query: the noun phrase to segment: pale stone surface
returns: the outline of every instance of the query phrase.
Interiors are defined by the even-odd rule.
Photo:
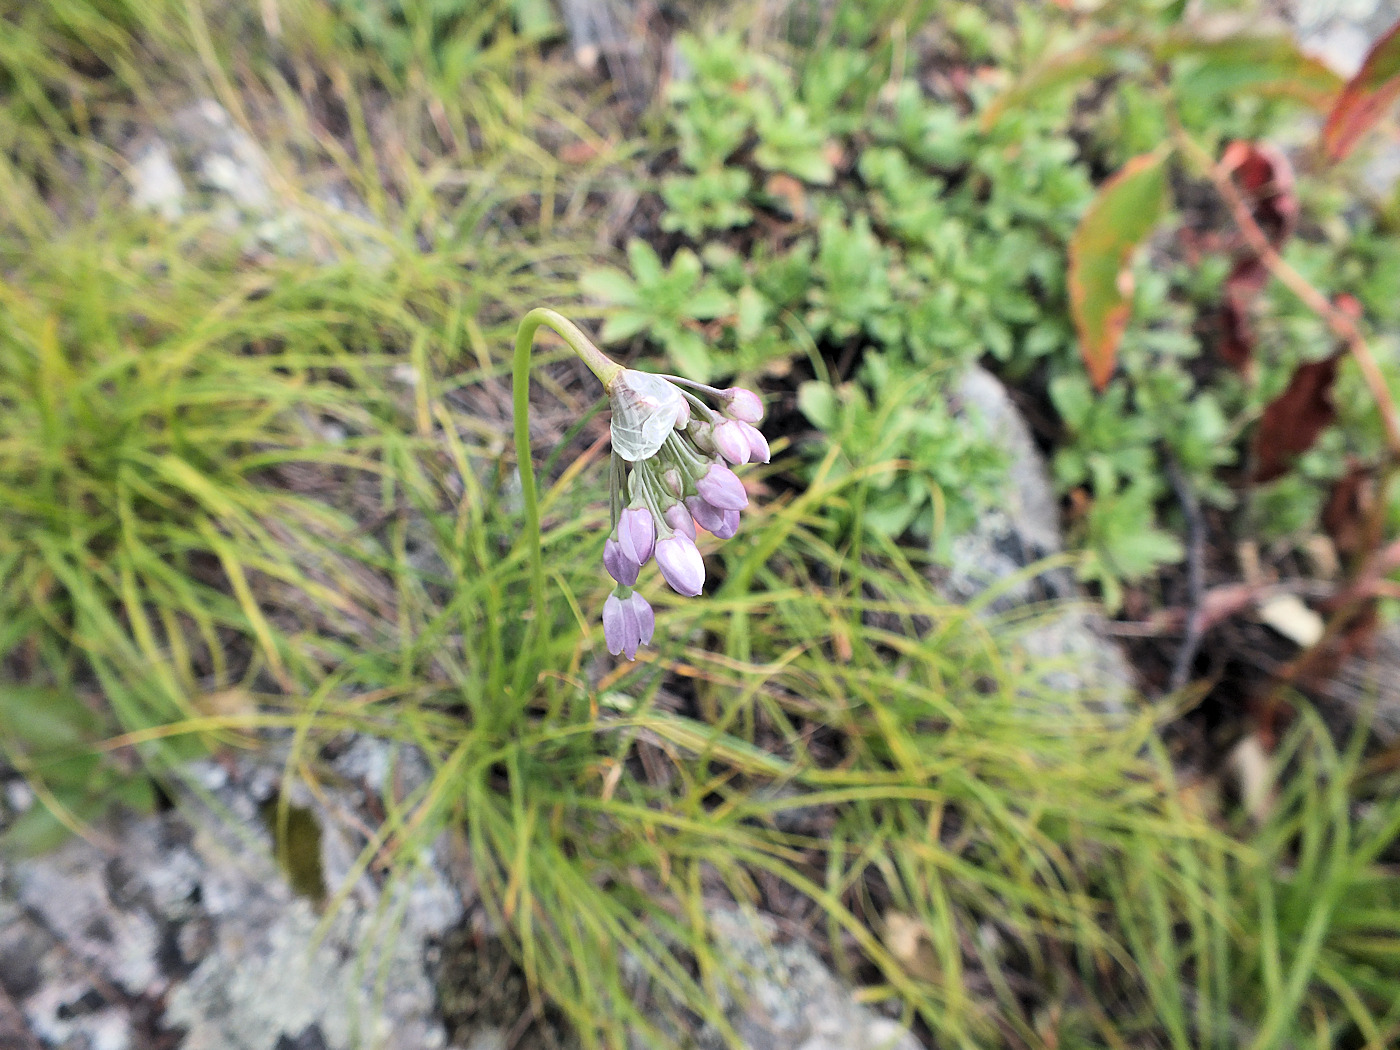
[[[169,222],[181,218],[185,211],[186,190],[169,148],[162,140],[156,139],[149,142],[140,152],[132,163],[129,178],[132,184],[132,204],[140,209],[154,211]]]
[[[1026,567],[1063,550],[1058,504],[1044,460],[1021,413],[1013,403],[1005,386],[986,370],[973,365],[960,380],[953,395],[972,425],[980,425],[1007,451],[1009,476],[1000,506],[980,516],[975,530],[952,541],[949,572],[936,583],[951,600],[965,602],[994,587],[997,596],[987,608],[997,614],[1038,602],[1071,600],[1082,596],[1072,574],[1064,567],[1017,579]],[[1031,621],[1015,639],[1027,655],[1061,665],[1044,676],[1047,686],[1060,691],[1089,693],[1095,701],[1117,708],[1127,702],[1136,678],[1119,644],[1102,631],[1102,619],[1086,607],[1060,606]]]
[[[765,917],[752,916],[728,905],[711,910],[710,920],[717,942],[722,945],[731,964],[729,988],[722,988],[726,1018],[750,1050],[919,1050],[920,1043],[904,1027],[857,1002],[849,989],[842,985],[812,948],[801,940],[781,945],[775,937],[775,926]],[[716,1033],[701,1032],[702,1046],[723,1046]]]
[[[434,854],[404,868],[406,876],[383,887],[362,876],[341,905],[327,917],[321,901],[294,893],[272,855],[271,838],[259,814],[280,783],[281,763],[232,762],[195,764],[192,780],[214,786],[209,804],[187,796],[178,811],[151,817],[127,817],[97,830],[100,844],[74,839],[45,857],[0,864],[0,984],[44,1045],[73,1050],[140,1050],[157,1042],[184,1050],[351,1050],[430,1050],[447,1045],[429,969],[430,942],[462,916],[462,898]],[[353,748],[342,779],[351,786],[328,793],[326,806],[298,791],[291,801],[314,815],[326,887],[342,886],[361,845],[344,831],[336,811],[357,812],[389,765],[386,745],[364,740]]]
[[[211,217],[214,225],[250,253],[268,253],[281,256],[309,256],[321,262],[333,262],[347,245],[361,260],[377,264],[387,259],[387,251],[362,231],[373,223],[363,204],[332,189],[319,189],[306,193],[293,188],[307,181],[300,171],[280,179],[270,156],[218,102],[205,97],[181,107],[159,127],[144,130],[125,148],[130,160],[127,170],[132,206],[172,221],[196,212]],[[328,235],[328,217],[334,230]]]

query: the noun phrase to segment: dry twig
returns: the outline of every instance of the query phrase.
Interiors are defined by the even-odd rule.
[[[1175,460],[1168,452],[1164,458],[1168,476],[1185,516],[1187,529],[1187,577],[1188,595],[1184,637],[1174,660],[1169,686],[1172,693],[1184,689],[1190,678],[1190,673],[1203,636],[1202,600],[1205,588],[1204,562],[1205,524],[1198,500]]]

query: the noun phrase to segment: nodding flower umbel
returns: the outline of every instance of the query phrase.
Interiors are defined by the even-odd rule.
[[[622,369],[607,383],[612,411],[612,531],[604,545],[603,564],[618,585],[603,607],[604,636],[610,653],[634,659],[638,647],[651,641],[655,621],[650,605],[634,589],[641,567],[654,557],[666,582],[681,595],[698,596],[702,591],[706,570],[695,541],[697,526],[724,540],[734,535],[748,498],[743,485],[727,464],[769,462],[769,445],[755,426],[763,417],[763,405],[757,394],[744,388],[718,389],[674,377]]]

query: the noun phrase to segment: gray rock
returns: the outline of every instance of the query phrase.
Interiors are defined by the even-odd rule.
[[[194,167],[204,188],[227,195],[239,207],[251,212],[265,212],[272,208],[274,200],[269,180],[271,167],[265,155],[249,134],[239,126],[222,106],[212,99],[202,99],[180,110],[173,119],[173,125],[180,147]]]
[[[144,130],[126,150],[131,159],[127,172],[132,206],[155,213],[170,222],[195,212],[211,216],[215,227],[236,238],[245,251],[287,256],[310,256],[322,262],[334,261],[341,248],[349,247],[361,260],[377,264],[388,260],[388,251],[352,223],[338,222],[333,236],[327,237],[325,217],[313,215],[313,209],[371,222],[365,206],[332,187],[318,189],[309,199],[286,188],[301,177],[280,181],[268,155],[217,101],[205,98],[178,109],[164,127]]]
[[[426,1050],[447,1045],[428,968],[429,942],[460,919],[463,906],[435,850],[401,869],[407,873],[382,887],[366,876],[348,882],[361,842],[342,828],[349,817],[363,825],[364,780],[323,793],[324,803],[300,789],[291,798],[307,828],[327,888],[349,887],[338,907],[294,890],[273,856],[272,839],[264,820],[283,765],[242,760],[195,765],[191,777],[208,795],[182,797],[179,811],[147,818],[125,817],[100,830],[102,846],[76,838],[49,855],[0,867],[0,980],[35,1035],[49,1045],[81,1050],[138,1050],[161,1041],[188,1050],[286,1050],[290,1048]],[[391,765],[385,744],[359,741],[346,772],[387,770]]]
[[[775,926],[765,917],[750,915],[730,906],[713,908],[709,917],[718,946],[733,965],[726,986],[721,988],[725,1016],[749,1050],[918,1050],[920,1044],[903,1026],[857,1002],[849,989],[842,985],[808,944],[800,941],[780,945],[775,939]],[[701,1046],[719,1048],[725,1045],[716,1032],[706,1030],[700,1034]]]
[[[954,392],[957,404],[972,425],[980,427],[1008,454],[1008,477],[1002,505],[982,515],[975,531],[953,539],[950,574],[944,588],[965,601],[983,592],[988,586],[1011,577],[1036,560],[1058,553],[1062,548],[1058,502],[1040,454],[1028,426],[1003,385],[994,375],[975,365],[961,377]],[[1033,581],[1026,581],[1007,590],[1005,596],[1010,605],[1022,605],[1034,598]],[[1062,573],[1046,580],[1055,590],[1068,593],[1072,585]]]
[[[142,148],[133,161],[127,175],[132,185],[131,198],[133,205],[140,209],[153,211],[168,221],[173,221],[185,214],[186,190],[169,147],[159,139],[153,139]]]
[[[1394,0],[1292,0],[1289,13],[1300,43],[1309,51],[1325,61],[1343,76],[1351,76],[1359,69],[1369,48],[1400,16]]]
[[[1042,679],[1053,690],[1088,694],[1109,709],[1121,709],[1131,691],[1135,677],[1119,645],[1102,631],[1102,619],[1084,603],[1073,600],[1083,597],[1070,571],[1061,567],[1027,575],[1026,568],[1063,550],[1058,503],[1044,460],[1025,421],[1003,384],[986,370],[973,365],[962,378],[953,392],[956,403],[972,425],[982,426],[1006,451],[1010,469],[1001,505],[981,515],[974,530],[951,541],[948,570],[935,581],[949,599],[965,603],[991,592],[995,596],[984,606],[991,614],[1004,614],[1047,601],[1044,613],[1029,617],[1017,614],[1019,646],[1028,656],[1051,666]]]

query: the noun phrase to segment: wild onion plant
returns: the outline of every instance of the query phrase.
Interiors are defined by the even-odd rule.
[[[736,387],[721,389],[679,378],[624,368],[603,354],[578,327],[553,310],[537,307],[523,318],[517,333],[513,371],[515,439],[526,519],[523,541],[531,552],[535,606],[542,609],[545,600],[538,503],[528,435],[529,359],[535,333],[542,324],[554,329],[602,383],[610,401],[612,450],[610,478],[611,532],[604,546],[603,565],[617,584],[603,608],[604,636],[609,652],[634,661],[638,647],[649,643],[654,633],[654,612],[635,587],[641,568],[654,557],[665,581],[679,594],[694,597],[703,592],[705,565],[696,544],[697,526],[724,540],[735,535],[749,496],[729,465],[770,461],[769,445],[756,426],[765,414],[762,401],[754,391]]]

